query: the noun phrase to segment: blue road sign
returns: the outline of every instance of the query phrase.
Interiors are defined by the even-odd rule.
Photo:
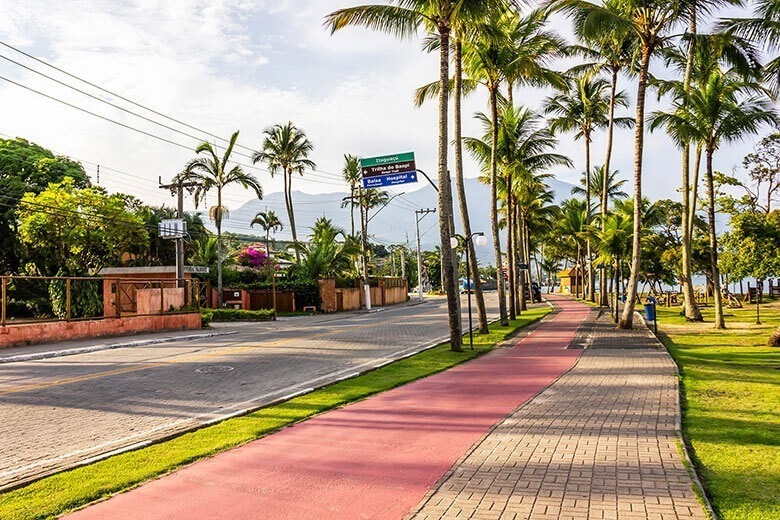
[[[417,172],[413,152],[408,152],[399,154],[362,159],[360,161],[361,170],[363,179],[363,186],[366,188],[372,188],[417,182]]]
[[[414,170],[413,172],[405,172],[382,176],[366,177],[363,178],[363,186],[366,188],[373,188],[396,185],[417,182],[417,174]]]

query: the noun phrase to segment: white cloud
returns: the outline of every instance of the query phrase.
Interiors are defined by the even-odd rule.
[[[345,5],[341,0],[234,1],[144,0],[122,3],[105,0],[70,2],[0,0],[0,30],[8,41],[82,77],[209,132],[226,137],[239,128],[241,145],[257,148],[264,127],[289,120],[304,128],[316,146],[313,158],[323,172],[339,173],[344,153],[370,155],[415,149],[419,166],[434,175],[436,168],[437,118],[436,102],[415,110],[411,104],[413,88],[437,78],[438,56],[422,54],[418,41],[399,42],[386,35],[350,27],[332,36],[321,25],[326,14]],[[25,137],[57,151],[103,165],[101,181],[110,188],[130,192],[150,202],[168,201],[168,194],[156,188],[157,177],[171,178],[191,156],[196,141],[97,103],[3,62],[0,73],[116,120],[188,146],[186,150],[100,120],[7,84],[0,83],[0,132]],[[658,133],[647,138],[645,191],[651,196],[674,196],[678,179],[677,152],[669,141]],[[626,178],[631,176],[634,133],[623,130],[617,134],[614,164]],[[294,180],[295,188],[318,194],[341,189],[329,175],[309,174]],[[485,96],[481,92],[464,102],[464,135],[478,136],[483,131],[470,115],[485,108]],[[578,166],[573,172],[561,172],[562,181],[577,182],[583,155],[581,143],[563,135],[558,151],[569,154]],[[728,171],[749,148],[749,144],[725,148],[717,157],[719,168]],[[538,108],[545,94],[529,90],[517,93],[516,99]],[[257,171],[267,192],[281,190],[281,180]],[[598,136],[593,145],[594,165],[603,162],[603,136]],[[234,207],[250,195],[233,188],[227,196]],[[479,168],[467,159],[466,175],[476,177]],[[135,176],[112,173],[108,167],[130,173]],[[634,86],[627,83],[623,87],[633,95]],[[200,131],[183,129],[202,138]]]

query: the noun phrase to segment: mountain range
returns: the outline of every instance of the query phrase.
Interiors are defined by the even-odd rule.
[[[414,191],[406,191],[403,186],[397,186],[390,191],[391,201],[386,206],[370,211],[368,232],[371,241],[385,245],[404,244],[415,251],[415,209],[437,208],[437,192],[428,184]],[[309,194],[294,190],[293,195],[297,233],[300,239],[304,239],[317,218],[324,216],[349,233],[351,229],[350,209],[341,207],[343,199],[350,194],[343,192],[320,194]],[[259,211],[274,210],[284,224],[284,229],[274,234],[277,239],[287,240],[291,239],[283,192],[267,193],[263,200],[253,199],[236,208],[230,208],[229,218],[223,222],[223,231],[260,236],[264,233],[258,226],[252,228],[248,225]],[[472,231],[482,231],[490,237],[490,188],[474,178],[466,178],[465,183]],[[430,250],[440,245],[437,214],[427,214],[420,220],[421,250]],[[558,203],[569,197],[573,185],[553,178],[547,180]],[[492,247],[488,246],[477,250],[480,263],[494,263]],[[461,232],[461,219],[456,198],[454,206],[456,231]],[[359,219],[355,224],[359,232]],[[210,222],[207,227],[213,228]]]

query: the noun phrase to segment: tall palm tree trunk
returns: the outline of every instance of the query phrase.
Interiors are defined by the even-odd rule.
[[[508,325],[506,306],[506,299],[504,287],[503,270],[503,261],[501,251],[500,237],[498,221],[498,215],[497,170],[498,115],[497,106],[497,87],[494,86],[490,88],[489,97],[491,116],[491,151],[490,168],[491,190],[491,209],[490,214],[495,258],[497,269],[497,287],[500,322],[503,327]]]
[[[355,192],[356,190],[354,186],[350,186],[350,207],[351,229],[351,234],[354,238],[355,234],[355,223],[354,214],[355,206],[354,202],[355,196]]]
[[[592,212],[591,204],[590,153],[590,133],[584,135],[586,151],[586,172],[585,176],[586,186],[586,225],[590,224]],[[595,285],[593,264],[593,260],[590,237],[586,238],[586,250],[588,270],[587,273],[588,287],[587,297],[589,301],[595,301]]]
[[[601,226],[602,231],[605,230],[609,204],[609,184],[611,159],[613,143],[615,102],[618,77],[618,70],[613,66],[610,91],[609,116],[607,135],[607,147],[605,155],[604,170],[601,191],[601,215],[602,219]],[[602,269],[600,276],[600,305],[608,305],[607,284],[607,280]]]
[[[690,141],[686,141],[683,145],[682,156],[682,239],[681,258],[682,266],[681,273],[684,303],[684,316],[691,321],[702,321],[702,315],[696,303],[692,279],[692,251],[693,229],[689,222],[693,215],[691,211],[691,204],[695,204],[695,200],[691,201],[690,166]],[[695,38],[690,38],[683,89],[686,93],[689,91],[692,77],[695,42]],[[696,18],[696,7],[694,3],[691,7],[691,19],[689,23],[689,33],[692,37],[697,33]]]
[[[222,308],[223,301],[222,278],[222,263],[223,259],[222,254],[221,231],[222,215],[222,207],[221,186],[219,186],[217,190],[217,206],[215,216],[215,222],[217,230],[217,274],[218,308]]]
[[[454,261],[450,246],[452,215],[452,197],[450,179],[447,164],[448,140],[448,109],[450,29],[444,22],[440,22],[438,28],[440,40],[440,81],[439,104],[439,141],[438,145],[439,187],[438,201],[439,205],[439,223],[444,273],[445,290],[447,297],[448,316],[450,336],[450,346],[452,351],[462,351],[462,344],[459,304],[459,293],[456,285],[456,274],[454,270]]]
[[[702,145],[698,143],[694,160],[693,171],[693,177],[691,181],[690,209],[688,217],[689,235],[693,238],[694,226],[695,222],[698,197],[699,178],[701,166]]]
[[[625,305],[617,328],[628,329],[633,328],[633,318],[635,302],[637,294],[641,256],[642,204],[642,179],[644,136],[644,119],[646,90],[649,72],[649,65],[652,49],[649,45],[643,44],[637,91],[636,125],[635,132],[634,182],[633,233],[630,279],[627,289]]]
[[[526,242],[525,237],[527,230],[524,219],[519,220],[520,224],[516,232],[516,242],[520,250],[518,254],[521,258],[524,258],[526,249],[525,244]],[[527,303],[525,287],[527,283],[524,269],[519,269],[518,275],[520,288],[519,293],[519,309],[523,311],[527,310]]]
[[[505,177],[506,187],[506,207],[505,205],[506,216],[507,267],[509,291],[509,319],[516,320],[516,302],[517,290],[516,281],[516,260],[514,242],[514,211],[513,198],[511,194],[511,188],[512,178],[511,169],[507,167],[507,172]]]
[[[460,37],[456,33],[454,60],[455,72],[454,93],[454,119],[453,123],[455,148],[454,152],[455,158],[455,168],[456,188],[463,227],[464,237],[470,237],[472,233],[464,181],[463,168],[462,137],[462,43]],[[479,272],[479,268],[473,240],[469,239],[466,244],[471,272],[471,277],[474,283],[474,291],[478,315],[479,331],[483,334],[489,333],[485,302]]]
[[[285,171],[284,174],[284,182],[285,200],[292,237],[293,244],[297,246],[298,243],[296,229],[293,206],[291,192],[291,172]],[[300,253],[297,247],[295,249],[296,262],[300,264]]]
[[[715,307],[715,329],[725,329],[725,323],[723,313],[723,303],[722,299],[718,261],[717,241],[715,217],[715,202],[713,170],[712,162],[713,150],[709,149],[706,152],[706,168],[708,199],[709,239],[710,245],[710,257],[712,265],[712,278]]]

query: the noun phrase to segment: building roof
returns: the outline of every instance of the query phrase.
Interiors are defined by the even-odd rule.
[[[176,266],[146,266],[142,267],[115,267],[103,268],[95,274],[102,276],[121,275],[136,274],[147,274],[151,275],[158,274],[176,273]],[[200,266],[190,266],[187,265],[183,266],[183,273],[196,274],[206,274],[210,271],[208,267]]]

